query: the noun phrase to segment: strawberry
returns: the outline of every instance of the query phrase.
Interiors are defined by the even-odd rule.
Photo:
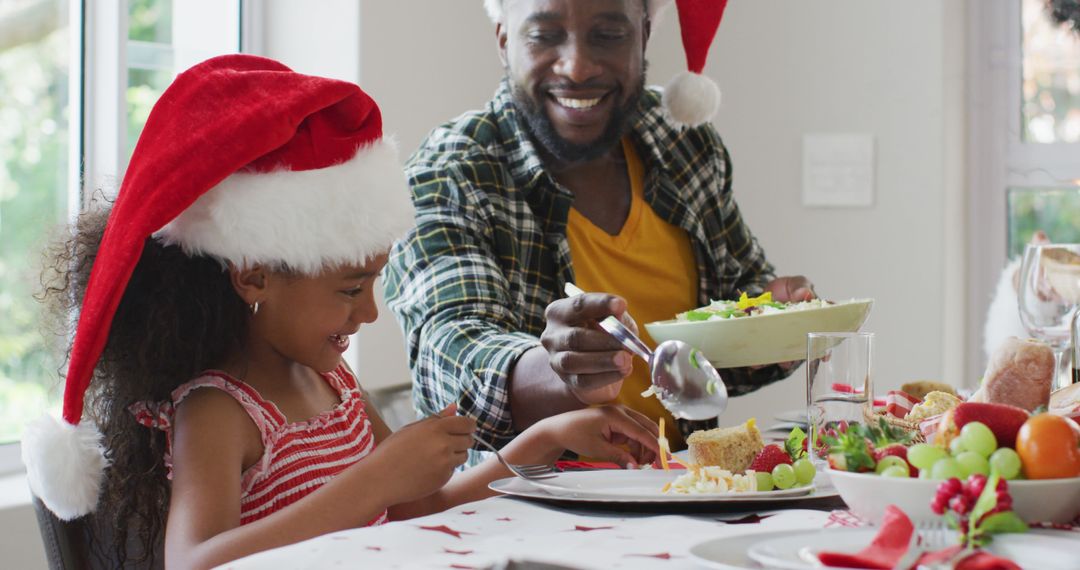
[[[757,472],[771,473],[775,466],[781,464],[793,464],[792,459],[784,449],[778,444],[771,444],[764,447],[760,453],[753,459],[749,469]]]
[[[873,450],[873,456],[875,463],[880,462],[885,456],[894,456],[902,459],[907,462],[907,447],[900,443],[893,443]],[[909,463],[907,463],[910,477],[917,477],[920,471]]]
[[[999,447],[1015,447],[1016,437],[1021,427],[1027,420],[1029,416],[1028,412],[1023,409],[1005,404],[989,403],[965,402],[946,413],[939,424],[937,434],[943,437],[940,441],[935,438],[935,444],[947,446],[949,441],[958,434],[961,428],[968,423],[976,421],[983,423],[989,427],[995,436]]]
[[[826,441],[829,446],[828,462],[833,469],[857,472],[873,471],[875,465],[875,461],[873,456],[874,448],[870,440],[864,436],[865,429],[861,426],[854,427],[834,437],[829,437]]]

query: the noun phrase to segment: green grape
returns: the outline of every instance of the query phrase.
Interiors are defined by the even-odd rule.
[[[987,459],[978,453],[971,451],[966,451],[954,457],[962,468],[964,475],[960,479],[965,479],[971,475],[976,473],[984,475],[989,475],[990,471],[990,465]]]
[[[775,466],[772,472],[772,476],[774,484],[778,489],[788,489],[794,486],[797,480],[794,468],[791,465],[782,463]]]
[[[908,467],[907,463],[902,458],[895,456],[884,456],[877,464],[875,470],[878,474],[882,474],[888,468],[896,466],[902,467],[906,470]]]
[[[809,485],[814,479],[816,474],[816,470],[812,462],[805,457],[794,462],[793,467],[796,477],[798,485]]]
[[[931,471],[928,469],[921,469],[919,472],[918,478],[920,479],[927,480],[931,479]]]
[[[772,475],[767,472],[755,472],[755,476],[757,481],[757,491],[770,491],[774,489],[774,483]]]
[[[921,470],[928,469],[937,461],[944,458],[948,455],[945,450],[932,444],[920,443],[911,446],[908,450],[907,459],[912,465]]]
[[[959,436],[963,441],[963,445],[967,450],[975,452],[981,455],[985,458],[989,457],[997,447],[997,443],[996,438],[988,426],[980,422],[970,422],[963,427]]]
[[[950,452],[953,456],[957,456],[968,450],[963,444],[963,439],[959,437],[955,437],[949,444]]]
[[[884,477],[905,478],[909,478],[909,471],[907,466],[892,465],[879,473]]]
[[[936,461],[931,468],[931,478],[937,480],[946,480],[951,478],[964,479],[963,468],[955,458],[947,457]]]
[[[992,469],[997,471],[1001,477],[1008,480],[1012,480],[1020,476],[1022,463],[1020,458],[1016,451],[1010,448],[1000,448],[991,454],[989,460],[989,464]]]

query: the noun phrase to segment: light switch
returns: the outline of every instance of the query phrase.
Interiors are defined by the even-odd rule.
[[[873,205],[874,183],[874,136],[867,134],[814,134],[803,136],[803,175],[802,202],[804,206],[817,207],[868,207]]]

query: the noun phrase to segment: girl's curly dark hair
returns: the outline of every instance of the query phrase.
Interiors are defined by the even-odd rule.
[[[109,466],[93,526],[113,529],[113,549],[121,567],[129,561],[153,566],[162,546],[170,493],[163,457],[166,449],[165,433],[138,425],[127,407],[138,401],[168,401],[173,390],[202,371],[222,364],[225,358],[239,350],[248,330],[248,308],[233,288],[224,265],[212,258],[187,256],[179,247],[165,246],[149,237],[111,324],[108,339],[96,368],[87,394],[86,413],[102,431]],[[83,213],[65,236],[46,248],[39,299],[45,303],[51,327],[66,347],[62,372],[70,355],[68,340],[73,338],[75,320],[106,225],[107,209]]]
[[[1053,20],[1059,24],[1069,24],[1076,32],[1080,33],[1080,0],[1046,0],[1048,9]]]

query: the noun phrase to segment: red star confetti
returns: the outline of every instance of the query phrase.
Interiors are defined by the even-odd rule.
[[[443,547],[445,553],[460,555],[468,555],[474,552],[473,550],[455,550]]]
[[[464,570],[481,570],[481,569],[473,566],[456,564],[452,564],[448,567],[455,569]]]
[[[588,532],[598,530],[606,530],[613,529],[613,526],[609,526],[591,527],[579,525],[575,525],[574,531]]]
[[[438,526],[419,526],[420,529],[425,530],[440,532],[453,536],[460,539],[462,534],[475,534],[461,531],[457,531],[448,527],[444,525],[440,525]]]
[[[664,560],[669,560],[673,558],[673,556],[666,552],[661,553],[653,554],[629,554],[624,556],[631,557],[643,557],[654,558]]]
[[[502,517],[495,519],[496,521],[509,522],[513,520],[509,517]]]
[[[474,515],[478,512],[474,510],[470,511],[462,511],[461,514],[464,515]]]

